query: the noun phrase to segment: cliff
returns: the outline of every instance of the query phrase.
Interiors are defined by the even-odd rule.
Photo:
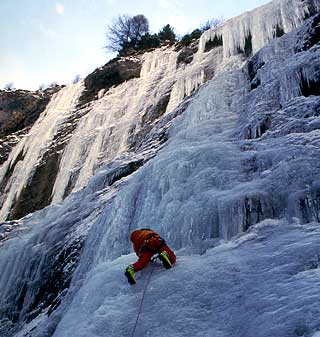
[[[11,150],[18,142],[21,138],[22,135],[26,134],[42,112],[43,112],[49,101],[52,94],[60,89],[58,85],[57,87],[48,89],[44,91],[31,92],[24,90],[1,90],[0,93],[0,164],[2,164],[6,161]]]

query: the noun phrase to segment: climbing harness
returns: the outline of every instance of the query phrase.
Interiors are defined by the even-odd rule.
[[[153,272],[154,271],[154,267],[153,265],[148,278],[144,288],[142,297],[139,308],[137,317],[135,323],[133,331],[131,337],[134,337],[136,328],[137,326],[140,315],[142,308],[143,303],[147,288]]]
[[[138,254],[139,256],[142,252],[143,251],[148,251],[154,254],[158,253],[162,247],[166,244],[166,242],[163,238],[156,234],[151,234],[144,242],[142,246],[140,248]],[[156,249],[151,249],[149,246],[150,242],[155,239],[158,241],[158,244]]]

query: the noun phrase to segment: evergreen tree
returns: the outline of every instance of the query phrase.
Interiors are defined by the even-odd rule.
[[[184,35],[181,40],[182,45],[187,46],[194,40],[197,39],[199,39],[202,33],[200,29],[196,29],[189,34]]]
[[[143,49],[156,48],[160,46],[160,40],[157,34],[154,34],[152,35],[148,33],[144,35],[143,35],[139,41],[137,45],[138,50],[139,49]]]
[[[190,34],[187,34],[183,36],[181,40],[182,45],[187,46],[191,43],[192,39]]]
[[[168,24],[162,28],[158,34],[160,41],[165,42],[163,41],[168,41],[175,42],[176,40],[176,35],[174,32],[174,28]]]
[[[197,29],[193,30],[191,34],[190,35],[190,36],[192,40],[195,39],[199,39],[202,33],[200,29]]]

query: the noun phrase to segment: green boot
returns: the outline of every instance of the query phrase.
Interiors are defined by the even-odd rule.
[[[136,283],[136,280],[133,266],[131,265],[130,265],[126,268],[125,273],[125,275],[127,278],[129,284],[132,285]]]
[[[168,253],[165,251],[164,251],[159,254],[159,258],[162,262],[163,266],[167,269],[170,269],[172,266],[172,264],[169,257]]]

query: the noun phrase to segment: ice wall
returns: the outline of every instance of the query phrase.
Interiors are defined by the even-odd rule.
[[[94,103],[92,109],[79,125],[75,134],[64,154],[59,175],[56,181],[53,197],[53,202],[62,202],[66,187],[71,183],[75,190],[84,187],[97,168],[129,150],[132,136],[139,133],[139,131],[150,118],[150,111],[160,103],[160,97],[168,96],[168,102],[163,107],[166,113],[173,111],[184,98],[190,95],[210,77],[227,69],[238,68],[241,64],[241,50],[245,51],[246,40],[250,31],[252,47],[249,54],[258,50],[275,37],[278,29],[282,28],[285,34],[303,23],[305,17],[319,7],[318,0],[305,2],[294,0],[280,1],[276,0],[253,11],[227,21],[216,29],[205,32],[200,39],[198,51],[190,65],[177,65],[178,52],[168,48],[161,49],[151,53],[146,53],[143,58],[143,65],[140,78],[125,83],[108,91],[98,102]],[[222,35],[224,60],[222,59],[221,50],[218,46],[209,52],[205,52],[205,44],[216,35]]]
[[[281,32],[287,32],[302,24],[304,18],[319,8],[319,0],[300,1],[296,0],[276,0],[253,11],[227,21],[216,29],[205,32],[200,40],[198,51],[195,55],[191,56],[192,60],[185,63],[180,57],[184,51],[175,50],[175,47],[165,47],[143,55],[141,76],[111,88],[106,92],[100,91],[98,98],[90,103],[79,116],[76,129],[72,128],[68,135],[69,143],[64,149],[56,150],[64,152],[59,157],[56,177],[50,179],[55,180],[51,195],[47,196],[48,202],[59,203],[69,194],[86,186],[89,180],[99,167],[134,150],[162,115],[170,113],[187,97],[191,95],[208,80],[227,70],[237,69],[241,66],[248,55],[262,47]],[[81,84],[65,89],[55,97],[48,108],[53,113],[45,114],[46,118],[40,119],[32,131],[16,148],[0,172],[0,179],[3,191],[2,200],[3,205],[0,214],[0,219],[6,219],[27,184],[31,182],[35,164],[46,161],[41,156],[52,144],[52,140],[61,126],[68,130],[68,118],[75,113],[75,102],[81,91]],[[205,49],[206,43],[217,35],[222,37],[223,46],[217,45],[209,51]],[[285,74],[299,80],[299,74]],[[311,77],[314,69],[305,69]],[[43,131],[44,136],[34,137],[35,132],[40,135]],[[294,86],[285,90],[293,90]],[[37,131],[37,127],[43,130]]]
[[[8,222],[0,225],[4,232],[0,231],[0,267],[1,271],[0,282],[1,291],[0,304],[0,333],[1,337],[12,336],[22,322],[29,322],[43,311],[49,312],[59,305],[67,291],[83,245],[84,239],[98,215],[103,204],[97,194],[93,193],[91,188],[90,193],[79,195],[75,194],[65,202],[63,207],[59,206],[53,206],[35,213],[31,217],[27,217],[22,221]]]
[[[179,52],[169,48],[158,49],[151,53],[144,54],[141,77],[127,82],[110,90],[96,102],[94,102],[88,115],[83,118],[64,153],[60,167],[60,171],[55,184],[53,194],[53,202],[61,202],[66,194],[67,187],[77,190],[85,186],[98,167],[113,160],[131,149],[132,141],[148,123],[152,125],[154,119],[158,118],[163,114],[174,110],[185,98],[190,95],[209,78],[227,69],[238,68],[243,61],[240,49],[245,51],[249,31],[252,37],[252,47],[250,53],[258,50],[275,37],[278,31],[282,29],[284,33],[288,32],[302,24],[305,17],[319,8],[319,1],[315,0],[302,2],[297,0],[290,0],[282,1],[276,0],[251,12],[229,20],[215,30],[210,30],[204,33],[200,40],[198,52],[190,64],[178,64]],[[221,48],[217,47],[209,52],[204,52],[206,42],[217,34],[223,35],[223,50],[224,60],[222,59]]]
[[[101,165],[108,163],[129,151],[133,150],[133,143],[142,140],[140,134],[147,128],[151,129],[152,124],[162,116],[174,110],[186,97],[190,95],[205,82],[204,67],[212,62],[212,67],[216,67],[221,62],[221,58],[213,59],[213,52],[203,60],[196,61],[188,66],[177,64],[177,58],[179,53],[171,48],[165,47],[143,55],[143,63],[140,77],[126,82],[109,90],[98,100],[93,102],[89,112],[80,122],[64,152],[53,192],[53,202],[61,202],[64,198],[66,187],[71,184],[74,191],[86,186],[90,178]]]
[[[115,323],[113,311],[126,300],[124,314],[130,322],[138,305],[137,293],[142,294],[148,274],[140,273],[137,288],[128,290],[119,281],[123,272],[119,265],[125,266],[135,259],[119,255],[129,253],[128,238],[132,228],[150,226],[166,237],[170,245],[179,251],[178,273],[155,275],[148,298],[165,282],[170,294],[160,307],[166,307],[173,296],[172,304],[187,298],[194,299],[192,290],[200,288],[201,304],[195,305],[196,311],[206,312],[196,316],[197,323],[204,322],[204,328],[196,329],[193,334],[210,334],[212,325],[219,328],[219,336],[236,336],[240,330],[245,336],[268,336],[272,333],[281,336],[296,331],[310,334],[318,329],[305,311],[301,314],[301,302],[310,315],[317,306],[317,300],[306,295],[307,288],[315,295],[318,284],[318,224],[320,217],[320,171],[318,160],[320,156],[319,111],[320,103],[319,94],[294,89],[288,91],[287,75],[299,69],[306,75],[308,68],[319,69],[320,49],[316,44],[303,50],[302,36],[311,38],[314,26],[319,27],[319,18],[310,21],[300,30],[287,35],[264,48],[241,69],[225,72],[203,86],[193,98],[185,112],[175,121],[167,143],[157,155],[128,179],[109,204],[105,205],[90,234],[71,288],[73,300],[53,336],[62,337],[74,329],[95,335],[102,333],[118,336],[129,331],[123,322]],[[232,264],[229,274],[214,273],[215,286],[207,286],[210,278],[189,284],[177,298],[174,283],[181,285],[180,273],[186,268],[191,268],[185,276],[193,274],[194,253],[200,253],[203,259],[210,258],[212,252],[208,248],[216,245],[221,238],[227,239],[252,227],[265,218],[286,218],[293,225],[287,226],[284,220],[264,221],[272,225],[259,238],[250,232],[246,235],[248,243],[259,250],[259,254],[249,253],[251,262],[240,266],[239,261],[246,260],[241,249],[236,252],[232,246],[227,259],[216,266],[217,254],[208,265],[209,274]],[[239,318],[239,310],[245,303],[254,314],[257,307],[261,314],[257,319],[258,324],[242,325],[246,318]],[[151,328],[146,317],[154,306],[147,301],[138,333],[148,333],[155,329],[159,335],[163,334],[163,329]],[[218,303],[223,306],[222,315],[230,312],[229,321],[210,316]],[[247,274],[254,278],[270,274],[247,287]],[[270,263],[257,263],[271,244],[271,249],[267,255]],[[287,318],[290,311],[290,323],[280,324],[279,313]],[[299,289],[299,300],[290,296],[293,282],[295,290]],[[79,315],[86,321],[79,329],[75,323]],[[175,321],[168,335],[178,334]],[[288,262],[304,243],[298,258]],[[104,296],[95,296],[97,288],[105,290]],[[190,321],[183,316],[179,321],[183,327]],[[200,275],[204,267],[202,262],[194,275]],[[276,281],[271,277],[274,267],[278,272]],[[235,292],[229,301],[225,302],[230,291]],[[261,315],[272,319],[262,323]],[[283,304],[278,293],[285,294]],[[284,269],[284,279],[277,279]],[[313,74],[312,78],[319,82],[320,78]],[[280,235],[285,240],[277,244]],[[215,250],[229,251],[219,246]],[[114,293],[120,294],[114,303]],[[298,81],[300,76],[292,85],[298,87]],[[305,233],[310,237],[304,242]],[[268,242],[269,233],[274,237]],[[296,230],[304,234],[296,236]],[[301,225],[313,221],[317,223]]]
[[[151,227],[167,237],[168,241],[176,248],[187,248],[191,251],[203,252],[219,238],[229,239],[265,218],[297,217],[306,222],[320,220],[319,191],[320,173],[317,162],[320,155],[319,140],[319,96],[298,90],[302,82],[300,77],[289,85],[287,78],[292,73],[311,74],[308,69],[319,69],[320,64],[319,49],[317,45],[301,51],[301,36],[311,36],[312,25],[318,24],[316,19],[307,23],[304,28],[289,34],[265,47],[241,69],[225,72],[204,85],[194,97],[185,111],[174,124],[165,147],[156,156],[136,172],[129,184],[119,191],[112,204],[103,211],[103,225],[92,234],[90,245],[96,249],[90,256],[97,262],[127,252],[126,238],[134,227]],[[315,71],[306,81],[319,77]],[[261,131],[255,132],[256,126]]]
[[[296,0],[275,0],[267,4],[256,9],[229,20],[215,28],[207,31],[201,36],[199,48],[199,53],[204,52],[206,43],[215,38],[222,36],[224,57],[227,58],[240,52],[245,53],[246,51],[255,53],[274,38],[289,32],[302,24],[306,17],[317,12],[320,7],[320,2],[317,0],[304,1]]]
[[[131,257],[118,258],[130,252],[129,232],[136,227],[152,227],[167,239],[169,245],[178,250],[181,263],[184,255],[202,254],[206,258],[208,248],[213,247],[222,239],[229,239],[267,218],[288,218],[290,223],[299,223],[299,229],[292,239],[305,238],[302,251],[310,242],[300,224],[320,220],[320,169],[318,161],[320,156],[319,73],[320,50],[316,40],[320,16],[308,21],[303,27],[276,40],[253,56],[243,67],[222,73],[225,63],[221,64],[218,74],[195,92],[179,116],[178,110],[165,113],[150,131],[140,146],[145,152],[127,152],[112,163],[98,150],[106,140],[103,136],[107,129],[103,122],[95,131],[99,135],[89,133],[89,140],[84,139],[87,132],[77,129],[78,139],[73,145],[88,151],[92,163],[100,157],[100,166],[83,178],[89,183],[77,192],[72,194],[60,205],[53,205],[24,219],[18,224],[5,223],[6,229],[1,237],[5,242],[0,245],[0,285],[4,295],[0,300],[0,327],[10,336],[23,336],[18,331],[27,320],[32,337],[49,336],[53,334],[61,317],[65,317],[55,335],[64,336],[64,327],[72,328],[69,317],[87,317],[87,312],[94,312],[92,334],[100,335],[99,328],[107,326],[101,317],[110,309],[109,295],[100,296],[106,282],[110,291],[120,285],[125,290],[126,285],[120,281],[122,267],[131,262]],[[135,97],[136,79],[111,90],[92,105],[93,109],[111,96],[111,102],[126,101],[125,90],[132,94],[132,105],[140,107],[140,92]],[[164,62],[148,59],[141,80],[168,71],[164,64],[172,64],[168,50],[168,59]],[[147,156],[148,146],[152,146],[152,135],[162,132],[166,128],[167,141],[159,151]],[[127,132],[128,124],[137,117],[129,112],[131,106],[128,102],[124,116],[118,110],[121,133],[115,135],[118,139]],[[109,117],[102,115],[95,119],[90,113],[83,117],[82,128]],[[146,93],[156,93],[157,87],[144,80]],[[113,330],[101,331],[114,337],[118,334],[116,322]],[[266,248],[263,234],[256,242]],[[123,294],[120,289],[116,303],[123,302]],[[230,58],[235,69],[240,59]],[[135,288],[131,294],[136,304],[137,294]],[[227,306],[233,308],[234,295]],[[74,160],[78,166],[81,174],[81,161]],[[277,246],[277,251],[282,252],[282,243]],[[53,287],[61,277],[64,282]],[[288,85],[288,79],[294,79],[292,86]],[[127,148],[125,142],[121,142],[123,151]],[[231,268],[230,276],[234,275],[235,269]],[[287,221],[276,221],[279,226]],[[183,66],[181,72],[191,69]],[[239,317],[237,309],[233,317]],[[110,113],[110,119],[117,119]],[[208,267],[214,266],[210,260]]]
[[[319,333],[320,316],[319,271],[319,253],[320,233],[319,222],[302,226],[298,224],[286,224],[285,221],[266,220],[254,228],[247,234],[237,240],[222,244],[203,255],[183,256],[179,255],[178,262],[172,270],[164,271],[159,264],[153,264],[137,276],[137,286],[129,287],[123,279],[123,267],[135,260],[133,254],[121,257],[113,261],[102,262],[93,269],[57,328],[54,337],[87,336],[96,337],[100,336],[119,337],[127,336],[178,337],[201,337],[205,336],[226,337],[271,337],[296,336],[301,335],[317,337]],[[148,284],[135,333],[133,333],[141,299],[151,271],[152,275]]]

